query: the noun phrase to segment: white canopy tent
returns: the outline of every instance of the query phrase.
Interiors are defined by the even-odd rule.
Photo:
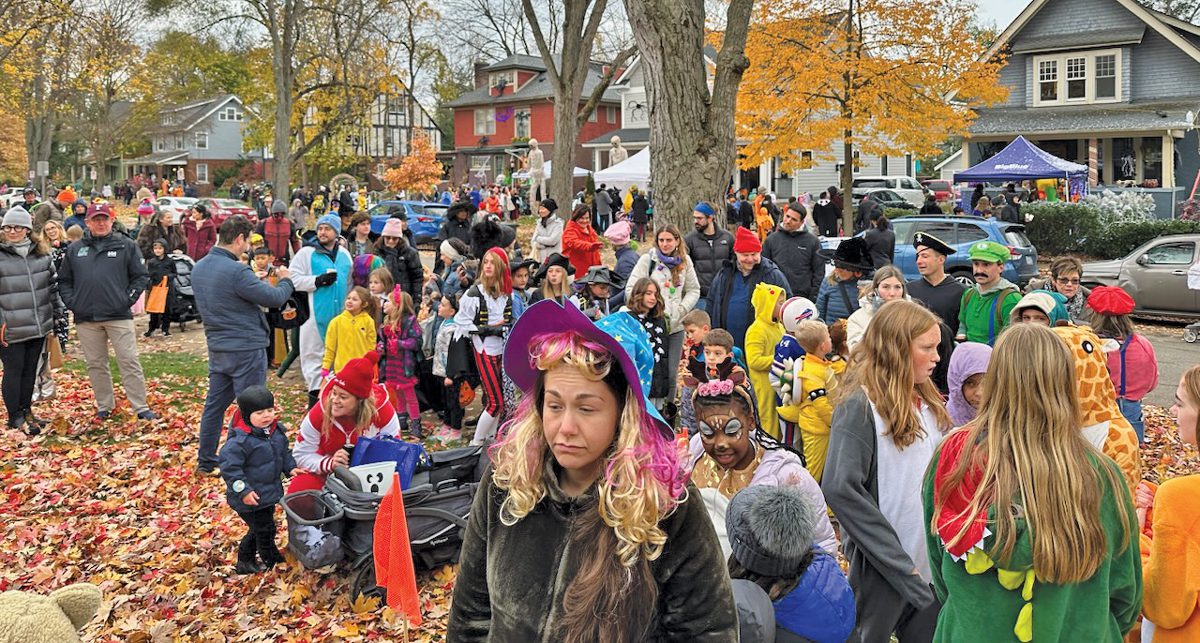
[[[644,148],[620,163],[594,173],[593,179],[596,185],[605,184],[609,186],[616,186],[623,191],[635,185],[644,190],[650,183],[650,153],[649,148]]]
[[[575,177],[585,177],[592,173],[584,168],[574,167],[572,175]],[[544,161],[543,169],[544,173],[544,178],[549,179],[552,174],[551,161]],[[530,178],[528,171],[521,170],[513,174],[513,179],[526,180]]]

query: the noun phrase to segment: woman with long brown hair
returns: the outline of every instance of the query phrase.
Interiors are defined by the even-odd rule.
[[[939,360],[938,348],[941,338],[938,318],[920,305],[903,299],[885,303],[877,312],[857,348],[852,351],[848,367],[832,398],[835,405],[822,487],[828,503],[842,526],[843,548],[850,565],[849,579],[855,590],[858,622],[856,628],[862,642],[887,642],[894,633],[901,643],[931,640],[939,607],[931,589],[920,494],[923,475],[950,421],[931,376]]]
[[[996,344],[984,380],[984,394],[979,416],[944,440],[925,477],[923,501],[933,585],[942,606],[935,639],[939,641],[1088,641],[1120,641],[1135,623],[1142,601],[1142,582],[1135,513],[1126,484],[1117,465],[1094,449],[1079,430],[1083,418],[1076,392],[1074,363],[1070,348],[1049,329],[1035,324],[1020,324],[1004,330]]]
[[[699,493],[690,486],[669,426],[645,398],[651,360],[647,338],[629,314],[615,313],[594,324],[580,310],[548,300],[533,305],[511,330],[503,367],[526,396],[491,453],[492,466],[476,494],[463,545],[448,625],[447,641],[546,641],[622,643],[667,640],[737,641],[737,618],[721,549]]]

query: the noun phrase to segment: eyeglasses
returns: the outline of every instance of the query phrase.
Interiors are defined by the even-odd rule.
[[[5,232],[14,232],[26,229],[24,226],[12,225],[4,225],[0,226],[0,230],[3,230]]]
[[[1055,281],[1060,284],[1067,285],[1080,285],[1081,281],[1077,278],[1073,279],[1061,278],[1056,278]]]

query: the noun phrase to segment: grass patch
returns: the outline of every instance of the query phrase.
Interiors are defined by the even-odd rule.
[[[208,369],[207,358],[183,352],[141,352],[139,356],[146,382],[163,380],[168,388],[181,391],[194,391],[197,383],[203,386],[207,383]],[[63,369],[81,376],[87,376],[87,365],[85,359],[69,359],[64,364]],[[115,384],[121,384],[120,372],[115,358],[110,355],[109,366]]]

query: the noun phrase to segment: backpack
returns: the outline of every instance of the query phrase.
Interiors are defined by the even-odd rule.
[[[268,309],[267,320],[270,327],[276,329],[288,330],[298,328],[309,319],[310,315],[307,293],[301,292],[294,292],[282,307]]]

